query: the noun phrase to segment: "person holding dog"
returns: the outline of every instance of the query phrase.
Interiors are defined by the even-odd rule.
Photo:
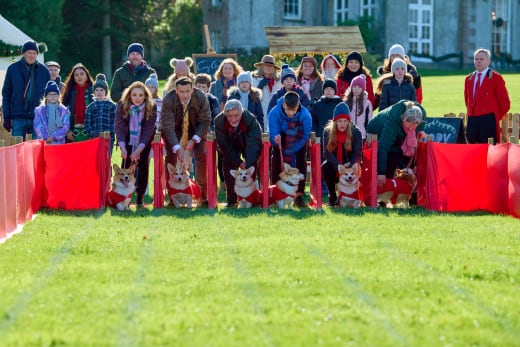
[[[206,161],[206,135],[210,126],[211,120],[211,115],[208,100],[205,94],[197,88],[193,88],[194,81],[188,77],[181,77],[175,83],[175,88],[167,93],[163,100],[161,115],[161,121],[162,135],[165,142],[165,146],[167,153],[166,162],[171,164],[175,167],[177,160],[183,162],[189,157],[190,161],[192,153],[195,159],[195,170],[196,182],[201,189],[202,201],[202,206],[207,206]]]
[[[244,109],[240,101],[236,99],[231,99],[226,102],[223,111],[215,119],[215,129],[217,144],[223,156],[223,169],[225,178],[227,207],[235,207],[238,199],[234,189],[235,179],[230,173],[230,170],[234,170],[238,168],[247,169],[254,166],[257,173],[258,163],[262,148],[262,132],[261,127],[256,117],[249,111]]]
[[[402,100],[394,104],[381,111],[368,123],[367,132],[378,136],[378,160],[377,164],[378,186],[383,186],[387,178],[394,178],[396,168],[411,167],[413,163],[419,141],[426,137],[424,130],[426,116],[426,112],[422,106],[418,103],[413,101]]]
[[[510,108],[510,100],[504,79],[499,73],[494,70],[489,68],[491,62],[490,57],[490,51],[482,48],[474,51],[474,63],[476,70],[466,77],[465,81],[464,96],[467,112],[466,138],[468,143],[488,143],[488,138],[493,138],[495,143],[500,143],[500,120],[506,115]]]
[[[338,203],[335,185],[338,181],[338,165],[342,164],[348,167],[360,162],[362,147],[362,133],[351,120],[349,107],[345,103],[341,102],[335,108],[333,112],[333,119],[328,122],[323,132],[323,153],[324,161],[322,164],[322,174],[327,186],[329,194],[329,206],[336,206]]]
[[[271,166],[271,184],[276,183],[282,170],[282,162],[289,164],[292,168],[296,167],[303,176],[303,180],[299,182],[296,196],[293,203],[298,207],[305,207],[306,205],[303,199],[307,169],[306,154],[307,154],[308,144],[312,128],[312,118],[309,110],[300,103],[300,97],[298,93],[292,90],[285,93],[285,95],[277,101],[276,106],[269,112],[268,119],[269,117],[270,140],[272,145]]]
[[[149,161],[148,159],[155,130],[155,125],[157,113],[151,94],[143,82],[137,81],[124,90],[121,100],[117,103],[115,114],[115,130],[117,142],[121,151],[122,161],[122,168],[129,168],[132,163],[137,162],[137,167],[136,178],[137,182],[136,191],[136,207],[144,207],[144,196],[147,187],[149,174]]]

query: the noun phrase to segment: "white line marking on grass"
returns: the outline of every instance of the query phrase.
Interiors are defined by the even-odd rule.
[[[396,341],[395,345],[402,346],[409,346],[409,342],[406,341],[406,337],[399,334],[388,319],[386,319],[386,315],[377,307],[377,302],[369,293],[364,290],[359,282],[353,277],[346,273],[344,269],[331,262],[325,254],[315,247],[311,245],[305,244],[311,254],[322,261],[329,269],[333,269],[343,280],[346,286],[352,289],[357,299],[363,303],[369,310],[372,315],[385,329],[388,334]]]
[[[84,228],[73,237],[69,239],[51,259],[51,265],[44,271],[40,277],[34,280],[35,284],[31,286],[30,291],[25,291],[20,294],[13,305],[6,310],[2,322],[0,322],[0,336],[4,335],[15,323],[27,307],[33,296],[38,295],[49,282],[51,278],[56,272],[59,266],[63,263],[65,258],[69,255],[69,251],[73,248],[88,235],[87,231],[91,230],[92,224],[105,212],[103,211],[96,212],[94,220],[86,224]]]

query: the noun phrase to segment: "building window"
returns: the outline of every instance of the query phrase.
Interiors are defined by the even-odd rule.
[[[334,11],[335,25],[337,25],[346,22],[349,18],[349,1],[347,0],[335,0],[334,3]]]
[[[493,21],[492,34],[492,53],[493,57],[500,57],[505,54],[509,54],[511,49],[510,44],[510,15],[512,11],[511,4],[511,0],[494,0],[494,4],[491,16]]]
[[[301,0],[284,0],[283,5],[283,17],[286,19],[297,19],[297,20],[301,19]]]
[[[429,55],[433,55],[432,46],[433,48],[433,4],[434,0],[410,0],[409,5],[408,17],[409,33],[409,51],[413,53]]]
[[[365,17],[373,16],[375,7],[374,0],[363,0],[361,1],[360,16]]]

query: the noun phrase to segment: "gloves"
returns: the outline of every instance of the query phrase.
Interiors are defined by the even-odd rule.
[[[264,78],[261,80],[260,81],[257,86],[258,89],[263,89],[264,86],[269,85],[269,80],[268,78]]]
[[[11,120],[9,119],[4,119],[3,123],[3,127],[9,132],[11,132],[12,126]]]

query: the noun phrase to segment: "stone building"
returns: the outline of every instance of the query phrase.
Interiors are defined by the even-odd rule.
[[[446,61],[458,62],[466,66],[472,66],[472,54],[475,49],[482,47],[490,49],[495,56],[494,61],[505,65],[512,60],[520,61],[520,2],[513,0],[261,0],[201,0],[204,13],[204,22],[209,26],[213,49],[218,52],[225,48],[240,48],[268,47],[267,39],[263,27],[268,26],[333,26],[357,19],[362,16],[371,16],[373,20],[374,30],[381,44],[373,46],[371,51],[385,57],[391,44],[400,43],[413,58],[414,62],[434,62],[441,58],[458,55]]]

